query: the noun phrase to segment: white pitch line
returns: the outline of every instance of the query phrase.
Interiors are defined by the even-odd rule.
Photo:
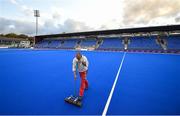
[[[124,54],[121,62],[119,68],[114,82],[110,93],[107,101],[103,111],[102,116],[106,116],[108,108],[109,108],[109,104],[110,104],[113,93],[118,79],[120,72],[121,69],[123,64],[126,53],[126,51]]]

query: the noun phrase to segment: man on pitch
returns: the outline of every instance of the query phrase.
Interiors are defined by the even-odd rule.
[[[74,74],[74,77],[75,81],[77,77],[76,72],[79,72],[81,80],[81,83],[79,93],[79,100],[81,101],[83,97],[84,93],[84,90],[87,89],[88,89],[88,85],[87,76],[88,67],[89,63],[87,58],[79,52],[75,55],[77,56],[73,59],[72,69]]]

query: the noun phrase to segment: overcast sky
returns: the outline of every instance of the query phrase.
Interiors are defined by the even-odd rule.
[[[39,34],[49,34],[67,32],[90,31],[98,30],[113,29],[126,28],[135,27],[150,26],[163,25],[180,24],[180,0],[0,0],[0,33],[9,33],[13,32],[18,34],[22,34],[35,35],[35,19],[33,15],[33,9],[39,9],[41,17],[39,19]]]

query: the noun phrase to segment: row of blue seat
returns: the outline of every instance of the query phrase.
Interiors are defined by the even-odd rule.
[[[89,47],[95,45],[96,45],[96,40],[94,39],[90,39],[82,41],[80,45],[82,46],[86,46]]]
[[[129,49],[161,49],[161,46],[156,43],[156,38],[154,37],[147,38],[143,37],[133,37],[135,38],[130,38],[130,44],[128,46]]]
[[[35,46],[37,48],[73,48],[78,44],[76,43],[80,40],[74,39],[71,39],[67,40],[50,40],[52,41],[48,40],[42,40],[42,41],[37,43]],[[92,39],[93,40],[82,40],[80,44],[81,46],[85,46],[89,47],[94,45],[96,44],[96,40]]]
[[[167,45],[169,49],[180,49],[180,37],[169,37],[169,39],[167,39]]]
[[[116,38],[105,38],[104,40],[103,38],[103,42],[99,47],[99,49],[103,48],[101,49],[106,48],[104,49],[108,48],[112,48],[110,49],[115,48],[123,49],[124,47],[124,45],[122,43],[122,39]]]
[[[160,45],[156,42],[156,38],[155,36],[153,37],[133,37],[129,38],[128,47],[128,49],[162,49]],[[77,44],[80,40],[76,39],[68,39],[66,40],[44,40],[38,43],[37,43],[35,47],[42,48],[71,48],[73,49]],[[102,43],[100,44],[98,49],[124,49],[124,40],[121,38],[104,38]],[[178,36],[172,36],[164,40],[167,42],[167,48],[170,49],[180,49],[180,37]],[[88,47],[96,45],[97,41],[94,39],[86,39],[82,40],[81,41],[79,45],[83,47]]]

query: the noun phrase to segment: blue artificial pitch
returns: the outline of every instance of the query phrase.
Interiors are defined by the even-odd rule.
[[[124,115],[128,114],[130,115],[134,114],[141,115],[161,115],[180,114],[180,83],[179,85],[180,79],[180,55],[173,55],[151,54],[140,54],[130,53],[126,55],[126,56],[119,78],[111,103],[109,107],[108,114],[112,114],[114,115],[119,114]]]
[[[88,115],[101,115],[103,111],[113,84],[124,53],[118,52],[81,52],[88,58],[90,63],[87,77],[90,85],[88,91],[85,91],[82,108],[79,108],[64,102],[64,98],[74,93],[74,82],[72,70],[72,60],[75,55],[76,51],[46,50],[14,50],[4,49],[0,51],[0,115],[12,115],[10,114],[18,115],[22,114],[26,115],[29,114],[54,115],[52,114],[61,115],[81,114]],[[180,55],[171,55],[149,54],[135,54],[127,53],[125,57],[124,61],[109,107],[107,114],[180,114],[180,84],[178,84],[180,81]],[[79,85],[75,92],[78,94]],[[80,81],[78,78],[77,84],[78,86]]]
[[[74,82],[72,70],[72,60],[76,53],[72,51],[12,51],[2,51],[0,54],[0,65],[1,69],[0,72],[1,76],[0,81],[1,88],[0,101],[0,114],[101,114],[109,94],[112,85],[118,69],[118,64],[122,57],[122,53],[113,53],[109,54],[108,52],[84,52],[84,56],[85,54],[89,60],[90,64],[89,63],[88,80],[90,85],[89,90],[85,92],[85,96],[83,100],[83,108],[78,108],[64,102],[64,98],[74,93]]]

